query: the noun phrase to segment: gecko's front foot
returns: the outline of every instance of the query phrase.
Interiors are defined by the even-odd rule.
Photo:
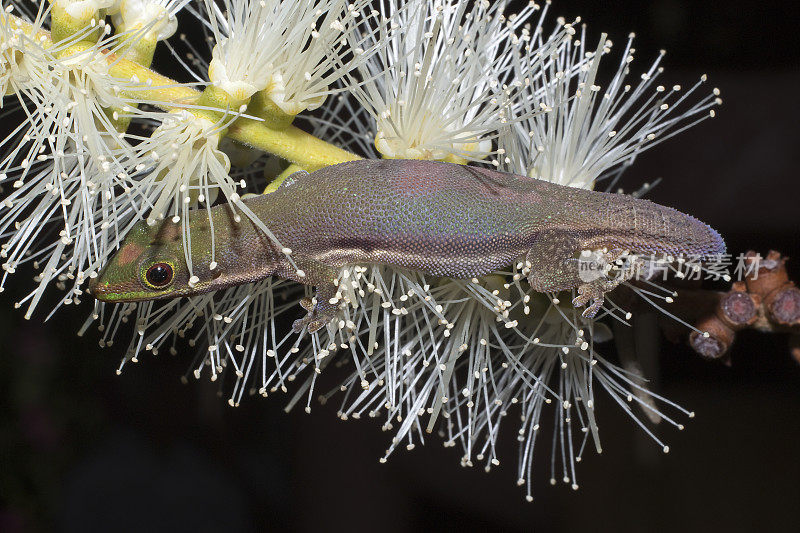
[[[328,294],[331,290],[324,290],[319,288],[314,299],[307,297],[302,298],[299,303],[307,312],[306,316],[293,322],[292,328],[295,333],[300,333],[305,327],[309,333],[314,333],[329,324],[335,317],[339,307],[337,303],[331,303],[332,296]],[[335,293],[335,287],[333,287],[333,293]]]
[[[326,316],[319,316],[315,313],[309,312],[306,316],[293,322],[292,328],[295,333],[300,333],[305,327],[309,333],[314,333],[324,327],[333,319],[335,315],[324,317]]]

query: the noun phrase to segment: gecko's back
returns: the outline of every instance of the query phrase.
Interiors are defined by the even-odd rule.
[[[362,160],[327,167],[310,174],[294,174],[272,194],[249,200],[249,205],[287,247],[331,265],[357,262],[383,263],[422,270],[435,275],[467,278],[505,267],[529,250],[544,230],[562,230],[590,247],[621,247],[637,253],[721,253],[725,248],[719,235],[701,222],[679,211],[629,196],[596,192],[557,185],[523,176],[472,167],[430,161]]]
[[[547,190],[549,184],[519,176],[470,167],[424,161],[383,161],[365,160],[327,167],[310,174],[295,174],[271,194],[248,200],[248,205],[268,226],[285,245],[298,252],[329,264],[360,262],[384,263],[423,270],[435,275],[466,277],[505,266],[525,251],[538,228],[543,227],[559,202]]]

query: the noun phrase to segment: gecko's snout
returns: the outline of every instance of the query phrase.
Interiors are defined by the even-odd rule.
[[[86,289],[88,293],[94,296],[96,294],[97,282],[97,277],[93,277],[95,278],[90,278],[90,279],[87,285],[87,289]]]
[[[114,300],[111,297],[114,293],[113,287],[107,282],[101,282],[103,278],[103,274],[102,273],[90,279],[87,286],[87,292],[96,299],[100,301],[106,302]]]
[[[105,287],[99,283],[100,277],[96,275],[96,277],[90,279],[87,286],[87,292],[92,296],[98,300],[103,301],[107,301],[107,293],[108,295],[107,287]]]
[[[143,249],[140,245],[133,243],[126,243],[108,262],[100,272],[90,279],[87,285],[87,290],[95,299],[105,302],[119,302],[130,301],[134,299],[141,299],[145,292],[139,280],[139,264],[138,260]]]

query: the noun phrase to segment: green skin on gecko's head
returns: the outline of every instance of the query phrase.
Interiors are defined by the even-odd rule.
[[[181,225],[167,222],[150,226],[143,220],[130,231],[123,245],[97,278],[90,281],[89,290],[99,300],[111,302],[128,302],[177,297],[192,293],[197,293],[200,286],[208,283],[189,284],[190,273],[185,260],[181,236]]]

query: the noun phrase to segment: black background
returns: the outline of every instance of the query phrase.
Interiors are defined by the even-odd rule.
[[[685,347],[663,343],[656,382],[663,395],[697,412],[684,431],[661,430],[672,451],[665,456],[608,400],[598,406],[604,449],[602,456],[587,454],[579,470],[580,491],[549,485],[548,450],[542,447],[535,472],[535,502],[526,504],[523,491],[516,486],[516,443],[512,426],[501,440],[501,466],[488,473],[458,466],[459,453],[435,439],[411,452],[397,451],[385,465],[377,463],[391,437],[370,420],[342,422],[334,417],[336,405],[316,406],[311,414],[283,412],[284,398],[250,399],[234,410],[216,395],[216,386],[204,381],[179,384],[189,361],[187,357],[149,356],[115,376],[121,350],[97,348],[96,338],[74,336],[85,315],[72,309],[42,325],[42,314],[27,322],[12,304],[29,284],[19,284],[0,296],[0,530],[261,531],[270,529],[308,531],[507,530],[710,531],[795,530],[800,520],[800,368],[789,356],[784,335],[740,334],[729,367],[701,360]],[[555,0],[551,14],[583,17],[594,39],[604,30],[621,45],[630,31],[636,31],[640,69],[663,48],[667,48],[665,83],[691,84],[704,71],[726,100],[716,117],[643,155],[625,177],[629,188],[657,177],[665,178],[650,197],[707,221],[725,236],[731,252],[776,249],[800,259],[798,199],[798,89],[800,78],[796,17],[783,8],[788,2],[670,0],[610,2]],[[800,280],[798,264],[790,261],[790,272]]]

